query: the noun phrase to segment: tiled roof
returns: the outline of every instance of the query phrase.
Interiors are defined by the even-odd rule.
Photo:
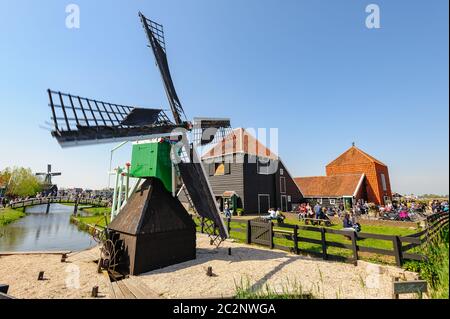
[[[241,153],[274,159],[278,159],[278,156],[260,142],[252,135],[249,132],[242,128],[239,128],[234,130],[220,141],[211,149],[202,156],[203,159],[233,154],[237,153]]]
[[[377,159],[361,150],[355,146],[353,146],[347,150],[337,158],[327,165],[327,166],[338,165],[342,165],[348,163],[353,162],[359,158],[365,160],[366,162],[368,161],[376,163],[383,166],[387,166],[386,165]]]
[[[355,193],[364,174],[347,174],[345,175],[327,176],[305,177],[294,178],[295,182],[304,196],[305,197],[334,197],[351,196]]]

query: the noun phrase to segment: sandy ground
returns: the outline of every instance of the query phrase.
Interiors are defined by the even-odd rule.
[[[108,282],[106,276],[97,273],[97,265],[92,261],[99,256],[98,247],[90,250],[79,253],[73,253],[69,255],[66,263],[61,263],[61,255],[42,255],[8,256],[0,257],[0,283],[10,285],[8,294],[16,298],[33,299],[72,299],[91,298],[91,291],[94,286],[99,286],[99,298],[109,298]],[[36,280],[40,271],[45,271],[44,276],[45,280],[41,281]]]
[[[272,290],[280,292],[287,291],[300,291],[313,294],[315,298],[330,298],[334,299],[355,298],[392,298],[392,286],[393,276],[408,277],[415,277],[415,273],[409,273],[395,267],[384,267],[362,262],[358,266],[337,262],[327,261],[289,254],[282,251],[272,250],[225,241],[218,250],[209,245],[209,238],[205,235],[197,234],[197,259],[140,275],[139,278],[150,288],[164,298],[190,298],[231,296],[235,294],[237,286],[243,287],[250,287],[257,290],[268,286]],[[213,269],[214,277],[208,277],[205,272],[210,265]],[[228,247],[232,247],[232,255],[228,256]]]
[[[416,279],[417,274],[404,271],[396,267],[375,265],[365,262],[358,262],[358,266],[289,254],[282,251],[273,250],[226,241],[217,249],[209,244],[209,238],[205,235],[197,234],[197,259],[140,275],[139,279],[158,295],[164,298],[197,298],[226,297],[234,295],[238,286],[250,287],[256,290],[269,286],[271,290],[279,292],[299,291],[312,294],[315,298],[392,298],[392,283],[394,276],[409,280]],[[65,263],[61,263],[61,256],[49,255],[5,256],[0,258],[0,283],[10,285],[9,294],[17,298],[51,298],[90,298],[92,287],[98,285],[100,298],[110,298],[110,286],[105,275],[97,273],[97,265],[92,261],[99,257],[98,247],[84,252],[71,254]],[[37,281],[38,271],[45,271],[45,281]],[[213,277],[205,275],[209,265],[213,270]],[[232,247],[232,255],[228,255],[228,247]]]

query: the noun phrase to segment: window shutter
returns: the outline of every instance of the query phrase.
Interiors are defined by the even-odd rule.
[[[225,167],[224,174],[230,174],[230,163],[225,163]]]

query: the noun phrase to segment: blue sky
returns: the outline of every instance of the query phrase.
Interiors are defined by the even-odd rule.
[[[137,14],[138,10],[164,25],[170,66],[177,90],[188,116],[230,117],[234,127],[279,128],[279,153],[294,176],[325,175],[325,165],[356,142],[359,147],[389,165],[393,190],[404,193],[448,193],[449,181],[448,9],[448,0],[418,1],[359,1],[276,0],[108,1],[16,1],[0,0],[0,168],[17,165],[43,171],[49,162],[64,175],[55,180],[62,186],[106,187],[110,149],[115,145],[101,145],[63,150],[42,126],[50,117],[46,92],[47,88],[123,104],[168,108],[164,90]],[[371,3],[379,4],[381,12],[381,29],[367,29],[365,7]],[[81,10],[80,29],[67,29],[65,7],[71,3],[78,4]],[[117,153],[116,162],[123,163],[129,156],[129,147]]]

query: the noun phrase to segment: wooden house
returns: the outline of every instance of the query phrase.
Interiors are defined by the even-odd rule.
[[[303,194],[309,201],[322,203],[326,206],[343,203],[350,207],[359,199],[379,205],[384,205],[392,200],[392,196],[389,175],[387,166],[372,156],[371,156],[354,145],[326,166],[326,176],[314,177],[303,177],[295,178],[296,183]]]
[[[246,130],[240,128],[234,130],[203,155],[202,161],[209,178],[212,189],[221,210],[227,205],[236,212],[237,209],[243,209],[246,214],[266,214],[270,207],[284,211],[292,211],[292,206],[299,203],[303,198],[301,193],[283,162],[278,156],[260,142]]]
[[[315,205],[317,203],[325,207],[330,207],[342,205],[350,209],[355,201],[362,199],[366,200],[367,196],[364,185],[365,178],[365,174],[344,174],[346,175],[326,176],[305,177],[295,178],[294,180],[305,198],[311,205]]]

